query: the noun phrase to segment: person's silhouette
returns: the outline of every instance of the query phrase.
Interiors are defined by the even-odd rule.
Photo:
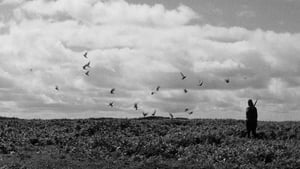
[[[249,99],[248,102],[249,107],[247,107],[246,112],[246,125],[248,138],[250,138],[250,132],[252,132],[252,134],[255,138],[256,136],[257,120],[257,110],[251,99]]]

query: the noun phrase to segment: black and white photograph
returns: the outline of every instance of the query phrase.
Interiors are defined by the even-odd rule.
[[[0,169],[300,169],[300,0],[0,0]]]

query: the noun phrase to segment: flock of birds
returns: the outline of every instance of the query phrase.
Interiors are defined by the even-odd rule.
[[[92,62],[88,61],[87,63],[82,66],[83,71],[84,69],[84,74],[87,76],[89,76],[90,71],[89,68],[91,68],[90,63]],[[153,95],[159,92],[161,88],[162,87],[158,85],[150,94]],[[185,108],[184,111],[186,113],[189,115],[192,115],[193,113],[193,111],[188,108]],[[180,72],[181,81],[182,80],[184,80],[188,77],[182,72]],[[139,108],[138,103],[134,103],[133,106],[134,110],[139,110]],[[196,85],[200,87],[203,86],[204,82],[200,80],[199,80],[198,84]],[[114,107],[114,102],[112,101],[108,103],[108,106],[112,108]],[[116,89],[114,88],[113,87],[110,91],[110,94],[115,94]],[[85,52],[83,55],[84,58],[88,59],[88,52]],[[143,111],[142,113],[143,117],[147,117],[148,115],[149,114]],[[155,116],[157,111],[158,110],[154,110],[151,116]],[[174,117],[175,116],[171,113],[169,113],[170,118],[173,119]],[[226,79],[224,79],[226,83],[229,83],[230,81],[230,79],[228,78]],[[60,90],[58,85],[56,85],[55,88],[55,90],[59,91]],[[183,89],[184,93],[188,93],[188,90],[185,88]],[[32,69],[29,70],[32,71]]]
[[[88,68],[90,68],[90,60],[89,62],[83,65],[82,68],[85,72],[84,74],[87,76],[89,76],[90,69],[89,71]],[[88,52],[86,52],[83,54],[84,58],[88,59],[88,55],[87,57]],[[55,88],[55,90],[59,91],[60,90],[58,85],[56,85]],[[33,70],[34,69],[30,69],[31,73]]]
[[[161,87],[161,86],[158,85],[154,90],[155,91],[151,91],[151,95],[153,95],[159,92]],[[185,108],[184,112],[189,113],[187,114],[192,115],[193,113],[193,111],[190,111],[189,108]],[[183,80],[187,78],[186,74],[185,76],[182,72],[180,72],[181,78],[181,80]],[[139,109],[138,104],[139,103],[134,103],[133,107],[136,111],[137,110]],[[110,90],[110,94],[115,94],[115,90],[117,89],[113,88]],[[149,114],[143,111],[142,113],[143,117],[147,117],[148,115]],[[204,83],[203,81],[199,80],[198,86],[202,86]],[[111,109],[114,105],[114,102],[113,101],[108,104],[109,107],[110,105]],[[152,114],[151,115],[151,116],[155,116],[157,111],[158,110],[154,110]],[[169,113],[170,118],[174,118],[174,115],[171,113]],[[184,93],[186,93],[189,91],[185,88],[183,89]],[[226,79],[225,82],[228,83],[229,83],[229,79]]]

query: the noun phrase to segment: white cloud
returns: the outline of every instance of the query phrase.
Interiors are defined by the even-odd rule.
[[[256,30],[251,31],[244,28],[236,27],[227,28],[208,25],[201,25],[191,24],[193,19],[202,18],[188,7],[182,5],[175,9],[170,10],[161,5],[154,6],[129,4],[125,1],[95,1],[91,0],[79,1],[62,0],[52,1],[35,0],[24,2],[14,9],[15,16],[6,24],[10,31],[0,35],[0,91],[3,102],[0,106],[8,112],[18,111],[18,116],[25,117],[30,117],[30,112],[40,112],[33,117],[41,117],[45,114],[58,117],[82,117],[79,112],[84,112],[91,115],[98,111],[101,115],[104,111],[122,112],[129,117],[136,116],[140,111],[133,111],[133,102],[139,102],[144,111],[151,111],[157,108],[161,113],[174,112],[181,112],[183,108],[187,106],[202,114],[195,113],[194,117],[212,117],[243,118],[245,104],[248,98],[260,99],[260,108],[264,111],[271,111],[270,116],[274,113],[280,114],[281,110],[293,112],[297,104],[294,100],[300,100],[300,92],[295,92],[300,86],[300,66],[299,49],[300,35],[287,33],[283,34],[270,31]],[[90,77],[85,76],[81,66],[91,60]],[[161,85],[161,91],[152,97],[150,93],[157,85]],[[110,101],[116,101],[116,107],[111,109],[107,106]],[[188,76],[184,81],[180,79],[180,70]],[[116,94],[112,95],[108,92],[113,86],[117,89]],[[197,86],[198,80],[203,80],[205,84],[201,87]],[[88,60],[81,55],[88,50]],[[223,78],[230,78],[230,83],[226,84]],[[189,92],[185,94],[182,88],[188,88]],[[60,91],[54,89],[55,85],[59,85]],[[264,113],[263,120],[269,120]],[[9,105],[16,107],[8,110]],[[277,110],[276,103],[281,103]]]
[[[20,4],[26,0],[2,0],[0,3],[0,5],[13,5]]]
[[[0,22],[0,30],[5,27],[5,24],[2,22]]]
[[[239,17],[248,18],[252,18],[256,17],[256,13],[254,11],[250,10],[244,10],[237,13],[238,18]]]
[[[125,1],[121,0],[113,1],[101,1],[89,0],[79,1],[65,0],[51,1],[35,0],[24,4],[20,9],[29,15],[53,16],[58,15],[65,14],[73,18],[85,23],[94,24],[134,24],[134,25],[138,24],[150,26],[169,26],[182,25],[188,23],[190,20],[198,18],[198,15],[189,8],[185,6],[180,6],[176,9],[172,10],[168,10],[163,7],[165,6],[159,5],[150,6],[148,5],[137,5],[129,4]]]

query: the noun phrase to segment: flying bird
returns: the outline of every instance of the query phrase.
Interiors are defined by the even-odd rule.
[[[138,103],[134,103],[134,106],[135,110],[138,110]]]
[[[89,72],[91,71],[88,71],[84,73],[86,74],[84,75],[89,76]]]
[[[31,67],[30,69],[31,73],[33,70]]]
[[[115,88],[112,88],[110,91],[111,94],[114,94],[115,90]]]
[[[55,89],[55,90],[59,91],[59,88],[56,84]]]
[[[189,91],[185,88],[184,91],[186,93]]]
[[[144,117],[145,117],[149,114],[144,112],[142,113]]]
[[[153,91],[152,90],[151,95],[154,95],[156,93]]]
[[[87,56],[88,52],[86,52],[82,55],[86,58],[89,58]]]
[[[180,73],[182,78],[180,79],[184,80],[186,77],[181,71]]]
[[[198,80],[200,81],[199,82],[198,86],[202,86],[203,85],[203,81]]]
[[[157,86],[156,89],[157,93],[160,89],[160,86]]]
[[[175,118],[174,117],[172,113],[169,113],[171,119]]]
[[[224,80],[226,81],[224,82],[229,83],[230,81],[230,79],[228,78]]]
[[[113,107],[113,102],[110,102],[108,106]]]
[[[86,70],[88,66],[89,69],[90,67],[90,61],[82,67],[84,68],[82,69]]]
[[[189,111],[189,109],[187,108],[185,108],[185,112]]]
[[[192,111],[187,114],[191,115],[193,114],[193,111]]]
[[[156,110],[154,110],[154,113],[153,111],[152,116],[155,116],[156,112]]]

